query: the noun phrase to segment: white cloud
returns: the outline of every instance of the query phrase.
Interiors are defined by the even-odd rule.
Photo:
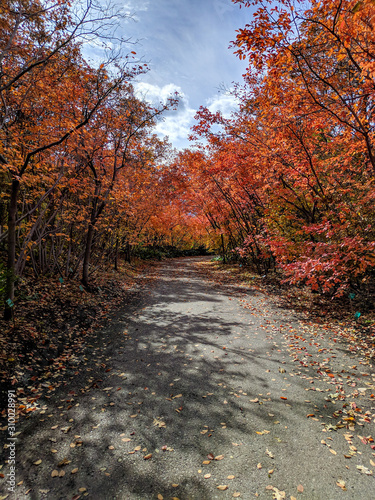
[[[188,108],[181,113],[176,112],[165,117],[165,120],[159,123],[156,127],[156,133],[161,136],[168,136],[170,141],[172,142],[175,147],[186,147],[187,143],[187,138],[190,133],[190,129],[192,125],[194,116],[195,114],[195,110]]]
[[[144,82],[140,82],[135,84],[135,90],[137,97],[145,100],[149,102],[154,105],[161,102],[165,104],[169,98],[174,96],[177,91],[180,96],[181,100],[185,99],[185,96],[180,87],[172,83],[165,85],[161,87],[157,85]]]
[[[229,118],[232,112],[238,109],[238,101],[233,95],[229,94],[219,94],[214,96],[207,99],[206,103],[211,112],[215,113],[218,111],[220,111],[224,118]]]
[[[187,138],[190,133],[190,129],[194,121],[195,110],[190,107],[188,98],[179,86],[172,83],[161,86],[142,82],[135,85],[136,95],[140,98],[144,99],[154,105],[156,105],[161,102],[165,104],[168,98],[174,96],[178,91],[180,101],[177,110],[164,113],[164,120],[159,122],[155,128],[155,132],[161,137],[168,136],[173,145],[178,148],[187,146]]]
[[[126,2],[121,6],[120,11],[123,15],[128,16],[133,20],[139,22],[141,18],[136,13],[143,12],[147,12],[149,8],[149,0],[138,0],[136,1],[132,0]],[[120,2],[114,4],[117,6],[120,6]]]
[[[191,132],[191,128],[195,123],[194,117],[197,111],[189,105],[189,97],[185,94],[180,86],[173,83],[159,86],[160,85],[144,82],[139,82],[135,84],[135,90],[137,97],[145,100],[156,106],[161,103],[165,104],[169,97],[173,97],[177,91],[180,101],[177,110],[172,110],[164,113],[164,119],[157,124],[154,131],[161,137],[168,136],[170,141],[177,148],[190,147],[187,139]],[[233,95],[223,93],[214,95],[206,100],[206,106],[213,112],[220,111],[225,118],[229,118],[232,112],[238,108],[238,102]]]

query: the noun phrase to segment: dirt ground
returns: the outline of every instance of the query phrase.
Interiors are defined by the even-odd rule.
[[[157,279],[146,281],[102,328],[86,336],[76,356],[70,358],[70,367],[57,385],[47,377],[44,381],[46,392],[35,403],[36,409],[16,423],[15,436],[5,424],[1,429],[2,440],[0,498],[12,500],[38,499],[59,500],[90,498],[97,500],[140,500],[157,499],[204,500],[237,498],[329,500],[343,499],[375,500],[375,373],[371,359],[334,328],[310,321],[303,312],[283,308],[277,299],[248,284],[219,278],[211,270],[208,258],[185,258],[162,262]],[[8,461],[15,456],[15,477]],[[12,478],[15,483],[14,492],[10,491]]]

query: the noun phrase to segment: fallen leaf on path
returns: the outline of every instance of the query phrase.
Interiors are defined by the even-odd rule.
[[[356,466],[358,470],[364,474],[369,475],[373,475],[373,472],[364,466],[362,465],[358,465]]]
[[[214,458],[216,459],[214,460],[219,461],[224,459],[224,455],[219,455]]]
[[[40,459],[32,463],[35,465],[40,465],[42,462],[42,460]]]
[[[71,472],[71,474],[74,474],[78,472],[78,468],[74,468]]]
[[[152,453],[148,454],[143,457],[145,459],[143,460],[148,460],[152,458],[152,454],[150,454]]]
[[[57,470],[53,470],[51,474],[51,477],[58,477],[59,475],[59,471]]]
[[[233,475],[228,475],[227,478],[228,479],[232,480],[233,479],[236,477]]]
[[[209,453],[207,456],[208,459],[213,460],[214,460],[215,457],[214,456],[212,453]]]
[[[342,489],[344,491],[346,491],[347,490],[345,481],[341,480],[338,480],[336,483],[336,485]]]
[[[286,494],[285,491],[282,491],[275,487],[271,485],[269,485],[265,488],[268,490],[274,491],[273,492],[273,498],[276,500],[283,500],[286,498]]]
[[[159,500],[164,500],[164,497],[160,494],[159,493],[157,497],[158,499]]]
[[[67,465],[72,462],[66,458],[65,458],[63,459],[58,463],[58,467],[63,467],[61,466]]]
[[[211,461],[210,460],[206,460],[202,462],[202,464],[207,465],[211,463]]]
[[[333,455],[337,455],[337,452],[334,450],[330,448],[329,450]]]
[[[258,463],[257,466],[258,469],[262,469],[262,464],[260,463]]]
[[[237,498],[241,496],[241,493],[239,492],[234,492],[232,496],[232,497]]]
[[[304,489],[303,485],[299,484],[297,487],[297,491],[301,493],[303,493]]]
[[[284,500],[286,497],[285,491],[278,490],[277,488],[274,488],[274,499],[277,500]]]
[[[122,441],[125,442],[129,442],[132,440],[129,438],[123,438]]]
[[[333,430],[336,431],[338,430],[338,426],[330,424],[326,424],[325,427],[326,430],[329,431]]]
[[[156,417],[158,418],[154,418],[153,425],[158,427],[160,428],[164,428],[166,427],[166,423],[163,421],[162,421],[160,417]]]
[[[210,478],[211,476],[211,474],[205,474],[204,477],[206,479]]]
[[[266,450],[266,454],[272,459],[274,459],[274,454],[273,456],[272,452],[270,452],[267,448]]]
[[[218,489],[222,491],[224,491],[228,489],[228,485],[221,485],[217,486],[217,490]]]

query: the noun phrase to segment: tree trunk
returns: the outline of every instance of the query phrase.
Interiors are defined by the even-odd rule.
[[[127,240],[125,248],[125,261],[129,263],[131,263],[131,248],[129,243]]]
[[[94,224],[90,223],[87,234],[85,251],[83,265],[82,278],[82,282],[85,287],[88,287],[88,276],[90,260],[92,244],[93,240],[94,232]]]
[[[222,233],[221,235],[222,250],[223,262],[224,263],[226,263],[225,248],[224,237]]]
[[[93,240],[94,234],[95,225],[99,217],[105,206],[104,201],[100,205],[98,209],[99,196],[101,188],[101,183],[102,182],[98,181],[96,171],[92,163],[89,166],[93,173],[95,182],[95,187],[94,198],[92,202],[91,214],[90,218],[90,222],[87,233],[85,251],[83,263],[82,280],[83,285],[88,288],[89,284],[88,282],[88,278],[90,259]]]
[[[119,238],[117,235],[116,240],[115,252],[114,265],[114,270],[117,271],[118,271],[118,254],[119,242]]]
[[[20,185],[19,180],[12,180],[11,193],[9,206],[8,223],[8,237],[6,281],[5,294],[5,301],[7,300],[14,301],[15,266],[16,246],[16,227],[17,203]],[[4,320],[9,321],[12,317],[12,307],[6,302],[5,303],[4,316]]]

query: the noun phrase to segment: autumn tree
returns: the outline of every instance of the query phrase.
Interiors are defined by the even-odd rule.
[[[20,188],[30,171],[34,173],[46,160],[47,152],[58,150],[78,131],[85,127],[110,95],[126,79],[130,79],[139,69],[130,68],[127,60],[121,61],[118,53],[109,55],[105,63],[97,69],[89,67],[81,57],[80,44],[100,38],[107,38],[115,27],[116,13],[106,10],[90,1],[78,5],[75,12],[69,2],[56,2],[29,0],[9,1],[1,5],[0,80],[1,106],[0,115],[0,149],[2,169],[10,179],[10,186],[7,231],[7,276],[5,318],[10,319],[14,292],[16,243],[17,210]],[[118,39],[117,47],[123,42]],[[112,67],[116,72],[111,75]]]
[[[90,258],[95,229],[97,222],[110,202],[115,201],[118,206],[122,206],[122,198],[141,188],[142,184],[142,177],[148,174],[148,170],[152,168],[155,160],[155,156],[163,154],[163,149],[157,153],[160,143],[155,136],[151,141],[148,136],[158,117],[168,109],[177,104],[176,100],[172,98],[158,108],[153,107],[135,96],[131,85],[127,84],[118,88],[108,101],[106,107],[97,118],[97,123],[93,123],[93,128],[86,135],[90,137],[79,143],[77,152],[86,164],[94,183],[94,192],[89,189],[85,193],[91,197],[90,217],[87,232],[82,275],[82,283],[88,287],[88,278]]]
[[[347,289],[366,290],[370,283],[375,262],[373,222],[374,176],[373,141],[374,136],[373,23],[374,7],[371,2],[281,2],[254,2],[258,7],[251,22],[239,30],[234,46],[238,56],[249,63],[244,85],[236,86],[234,93],[239,103],[238,111],[227,119],[204,108],[198,112],[194,133],[197,138],[204,137],[207,144],[200,146],[209,162],[202,165],[199,159],[190,171],[193,184],[198,177],[209,204],[211,199],[210,219],[236,254],[256,264],[258,256],[276,262],[288,281],[295,283],[303,282],[320,291],[341,296]],[[253,2],[233,0],[243,6],[249,7]]]

